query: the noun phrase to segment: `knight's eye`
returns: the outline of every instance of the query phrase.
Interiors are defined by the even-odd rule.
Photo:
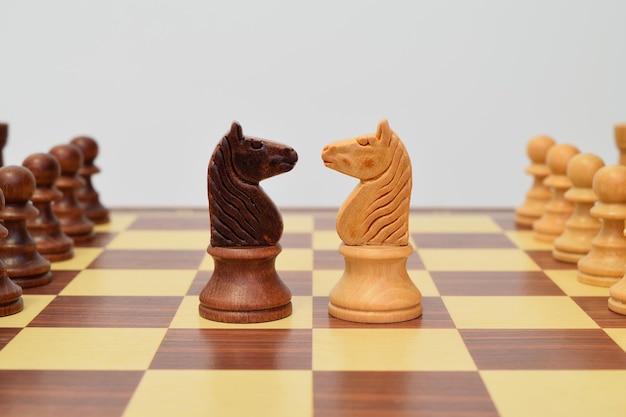
[[[369,143],[368,138],[358,138],[357,141],[359,145],[364,146],[368,145]]]
[[[263,143],[260,141],[252,141],[251,144],[251,148],[256,149],[261,149],[263,147]]]

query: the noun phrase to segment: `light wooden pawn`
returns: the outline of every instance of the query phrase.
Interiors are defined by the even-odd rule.
[[[585,153],[574,156],[567,165],[567,175],[573,186],[563,195],[566,199],[574,204],[574,212],[566,222],[564,232],[554,242],[553,257],[559,261],[575,263],[589,252],[591,248],[591,242],[600,231],[600,221],[589,214],[590,210],[598,199],[592,188],[593,180],[595,173],[604,166],[603,160],[594,154]]]
[[[548,152],[546,159],[547,164],[550,170],[550,174],[544,181],[544,185],[551,190],[551,197],[545,206],[543,215],[533,223],[534,238],[537,240],[551,243],[562,234],[565,228],[565,223],[574,211],[574,205],[564,197],[565,192],[572,186],[570,179],[566,175],[568,162],[576,155],[579,154],[579,150],[574,146],[569,144],[559,144],[552,147]]]
[[[515,221],[518,226],[527,227],[532,227],[533,222],[542,216],[544,208],[551,196],[551,191],[542,183],[551,172],[545,162],[549,149],[555,145],[555,141],[550,137],[541,135],[533,138],[527,143],[527,154],[532,163],[526,168],[525,173],[533,176],[533,183],[530,189],[527,193],[524,203],[516,209],[516,214]]]
[[[602,167],[596,174],[593,181],[593,189],[598,198],[598,202],[590,211],[591,216],[600,219],[601,227],[597,235],[592,241],[591,249],[588,254],[578,261],[578,280],[586,284],[603,287],[609,287],[622,278],[626,269],[626,236],[624,236],[624,228],[626,217],[626,166],[618,165]]]
[[[620,154],[619,161],[619,165],[626,165],[626,123],[620,124],[615,125],[614,130],[615,142]]]

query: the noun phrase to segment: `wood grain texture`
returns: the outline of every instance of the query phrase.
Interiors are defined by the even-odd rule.
[[[21,164],[32,172],[36,181],[36,188],[33,193],[30,200],[38,211],[38,215],[26,221],[29,232],[35,241],[38,252],[51,262],[55,262],[69,259],[73,257],[73,241],[61,229],[61,224],[52,209],[53,203],[62,197],[62,193],[54,185],[60,174],[60,166],[55,157],[46,153],[37,153],[29,155]]]
[[[339,249],[345,261],[344,273],[329,295],[329,312],[332,316],[349,321],[373,323],[389,323],[414,319],[422,314],[421,293],[406,273],[406,263],[413,250],[409,242],[409,230],[408,226],[412,180],[412,169],[408,153],[399,138],[390,128],[386,119],[379,123],[375,134],[370,134],[332,143],[324,147],[322,157],[325,166],[344,174],[358,178],[360,182],[341,207],[337,215],[336,230],[343,243]]]
[[[261,246],[276,245],[282,235],[283,225],[280,213],[272,201],[258,184],[262,180],[289,171],[293,168],[298,159],[297,154],[292,148],[264,139],[244,136],[240,125],[234,121],[230,130],[217,145],[210,160],[208,171],[208,186],[209,208],[211,220],[211,245],[215,247],[250,246]]]
[[[87,218],[96,224],[102,224],[110,222],[109,211],[100,201],[99,194],[94,187],[92,180],[92,176],[99,173],[100,169],[96,166],[94,162],[98,155],[99,149],[97,141],[91,137],[85,136],[80,136],[72,139],[70,143],[80,148],[83,154],[83,166],[79,169],[78,174],[84,181],[84,186],[78,189],[76,193],[76,198],[83,209]]]
[[[533,222],[541,217],[543,214],[546,203],[550,200],[551,196],[550,189],[544,185],[544,180],[551,173],[546,163],[547,152],[557,143],[550,136],[540,135],[529,140],[526,150],[531,163],[524,172],[532,176],[533,180],[531,188],[527,193],[524,203],[516,209],[515,221],[517,225],[524,227],[532,227]]]
[[[15,283],[24,288],[48,284],[52,279],[50,262],[41,256],[37,250],[36,244],[29,232],[27,226],[27,220],[37,216],[38,211],[29,200],[35,191],[36,181],[32,173],[25,167],[14,165],[0,167],[0,188],[4,191],[5,203],[4,207],[0,213],[0,219],[8,231],[8,235],[0,240],[0,257],[6,268],[7,273]]]

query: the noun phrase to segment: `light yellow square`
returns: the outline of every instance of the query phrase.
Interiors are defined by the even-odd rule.
[[[571,270],[544,270],[544,273],[560,288],[569,296],[598,296],[609,297],[609,288],[594,286],[582,283],[577,278],[577,269]]]
[[[552,243],[548,243],[537,240],[534,237],[534,232],[530,230],[518,230],[514,231],[509,231],[504,234],[521,249],[528,250],[552,250],[553,248]]]
[[[461,337],[456,329],[364,329],[360,328],[346,329],[321,329],[313,329],[313,370],[378,371],[453,371],[475,370],[476,367]]]
[[[313,277],[312,288],[312,292],[314,296],[328,296],[330,292],[334,287],[341,277],[343,273],[343,270],[314,270],[312,275]]]
[[[138,249],[149,250],[205,250],[210,242],[210,231],[176,230],[147,231],[145,230],[130,230],[121,232],[107,245],[107,249],[128,250]]]
[[[317,231],[313,233],[313,249],[318,250],[333,250],[337,251],[339,247],[342,242],[341,240],[335,231],[323,230],[325,231]]]
[[[586,370],[540,371],[536,370],[504,371],[481,371],[480,373],[501,417],[588,417],[592,416],[613,417],[623,417],[626,409],[626,397],[623,392],[626,379],[626,370]]]
[[[85,269],[103,252],[103,248],[73,248],[74,256],[70,259],[63,261],[51,262],[51,271],[74,270],[81,270]]]
[[[107,223],[94,225],[94,232],[118,232],[127,229],[139,216],[135,214],[125,214],[112,212],[109,217],[110,217],[110,221]]]
[[[24,307],[21,312],[8,316],[0,317],[0,328],[21,328],[27,326],[48,304],[54,300],[55,296],[53,295],[23,295],[22,298]]]
[[[571,298],[564,296],[444,296],[442,299],[457,328],[496,329],[523,329],[598,328],[598,326]]]
[[[60,293],[60,295],[107,296],[182,296],[186,294],[197,272],[196,270],[154,270],[98,269],[82,270]]]
[[[308,329],[312,327],[312,298],[303,296],[292,296],[292,314],[284,319],[260,323],[238,324],[216,322],[202,318],[199,314],[199,305],[200,301],[198,296],[186,296],[180,306],[170,325],[170,328],[193,328],[191,329],[204,328],[220,329],[227,328],[232,329],[236,328],[275,329]]]
[[[503,230],[490,216],[478,215],[436,214],[431,215],[423,214],[418,215],[411,215],[409,219],[409,231],[415,233],[497,233]]]
[[[212,257],[207,252],[203,258],[199,267],[199,270],[207,271],[207,270],[211,271],[214,270],[214,261]]]
[[[604,331],[625,351],[626,351],[626,329],[620,328],[605,328]]]
[[[527,255],[524,251],[516,249],[418,249],[417,251],[427,269],[431,271],[537,271],[541,269],[532,258]]]
[[[287,233],[311,233],[314,229],[314,216],[305,214],[285,214],[281,217],[283,218],[284,232]]]
[[[291,248],[287,249],[283,248],[281,253],[277,256],[275,266],[277,271],[308,271],[313,269],[313,251],[310,249],[293,249]]]
[[[269,370],[265,371],[249,370],[149,370],[144,375],[123,416],[128,417],[169,417],[173,416],[196,417],[219,416],[291,417],[309,417],[313,416],[312,372],[305,370]]]
[[[167,329],[151,328],[66,328],[26,327],[7,344],[0,352],[0,369],[72,370],[142,370],[147,369],[163,338]]]

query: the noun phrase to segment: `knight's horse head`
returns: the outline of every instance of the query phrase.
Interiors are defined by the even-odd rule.
[[[257,183],[264,179],[283,173],[290,171],[295,165],[298,159],[298,155],[294,149],[278,143],[263,139],[243,135],[241,126],[237,122],[233,122],[231,129],[225,138],[229,143],[232,153],[232,159],[233,167],[237,175],[243,180],[250,183]]]
[[[322,154],[322,158],[325,166],[347,175],[366,181],[378,177],[388,169],[391,164],[395,150],[392,144],[392,138],[394,134],[390,128],[387,120],[382,120],[378,125],[376,133],[336,142],[330,144],[324,147]]]

